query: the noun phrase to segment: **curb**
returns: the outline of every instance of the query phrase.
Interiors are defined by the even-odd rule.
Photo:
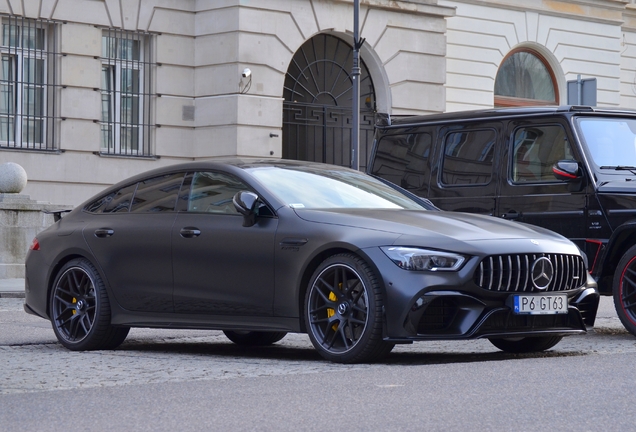
[[[0,292],[0,298],[25,298],[25,293],[23,292]]]

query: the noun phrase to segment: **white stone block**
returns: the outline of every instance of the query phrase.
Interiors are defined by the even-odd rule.
[[[89,120],[74,119],[70,118],[60,122],[60,132],[61,140],[58,147],[66,151],[70,150],[74,151],[93,152],[100,151],[101,145],[101,128],[100,124]]]
[[[185,158],[194,158],[194,128],[164,126],[156,129],[155,134],[155,154],[162,157]]]
[[[92,89],[88,89],[68,87],[61,90],[60,97],[61,100],[60,117],[91,120],[101,120],[101,93]]]
[[[102,30],[91,25],[73,23],[61,24],[61,53],[84,55],[94,57],[100,57],[102,54]]]
[[[183,66],[194,66],[195,41],[192,37],[167,34],[156,35],[157,56],[156,61],[157,63]]]
[[[194,76],[194,69],[190,67],[184,67],[165,65],[165,64],[156,68],[156,93],[163,95],[167,95],[189,97],[194,97],[194,85],[195,81]]]
[[[61,69],[60,78],[60,84],[64,86],[68,86],[94,88],[100,88],[101,84],[101,69],[102,65],[100,61],[88,56],[67,55],[60,58],[60,65]]]
[[[103,1],[71,0],[62,0],[57,2],[53,12],[52,19],[60,21],[75,22],[79,22],[94,25],[106,26],[107,27],[111,25],[106,5]]]
[[[224,34],[197,37],[195,41],[195,65],[198,66],[233,63],[238,62],[239,58],[239,36],[237,32]]]
[[[161,33],[175,34],[187,36],[195,36],[195,14],[190,11],[179,10],[170,8],[162,8],[156,7],[153,12],[144,30]]]
[[[197,115],[194,101],[192,98],[182,97],[175,97],[168,96],[164,97],[159,97],[155,99],[156,119],[156,123],[162,126],[177,126],[194,127],[195,123],[195,120],[191,119],[193,115],[196,120]],[[194,113],[191,115],[194,106]]]
[[[445,107],[445,90],[443,85],[410,82],[406,82],[391,87],[393,104],[393,109],[403,110],[405,109],[426,111],[443,112]]]

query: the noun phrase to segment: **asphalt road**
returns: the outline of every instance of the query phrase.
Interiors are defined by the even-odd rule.
[[[487,341],[429,342],[398,346],[384,362],[368,365],[339,365],[324,361],[315,353],[306,335],[290,335],[270,348],[248,349],[234,346],[220,332],[133,329],[127,341],[117,350],[78,353],[69,351],[58,345],[48,322],[21,312],[22,299],[0,299],[0,431],[42,431],[77,429],[91,431],[246,430],[306,431],[343,430],[351,431],[480,430],[582,430],[633,429],[636,422],[632,393],[636,379],[630,371],[636,362],[636,338],[624,331],[614,315],[610,299],[603,299],[596,333],[566,338],[549,352],[532,355],[513,355],[500,352]]]

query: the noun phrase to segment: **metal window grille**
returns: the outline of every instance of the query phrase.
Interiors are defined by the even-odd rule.
[[[151,156],[151,134],[153,130],[151,106],[152,72],[155,65],[151,60],[151,38],[149,34],[115,29],[103,30],[102,39],[101,99],[101,154],[136,156]]]
[[[56,120],[56,81],[57,39],[56,24],[46,20],[36,20],[13,16],[2,16],[0,38],[0,148],[35,150],[55,150]]]

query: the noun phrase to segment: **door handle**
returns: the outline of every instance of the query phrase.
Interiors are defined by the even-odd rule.
[[[100,228],[95,230],[95,236],[99,238],[105,238],[114,235],[114,230],[109,228]]]
[[[515,220],[521,218],[522,214],[516,211],[512,210],[508,212],[501,215],[502,218],[504,219],[511,220]]]
[[[201,233],[201,232],[198,228],[194,227],[185,227],[180,230],[180,235],[185,238],[189,238],[198,237]]]

